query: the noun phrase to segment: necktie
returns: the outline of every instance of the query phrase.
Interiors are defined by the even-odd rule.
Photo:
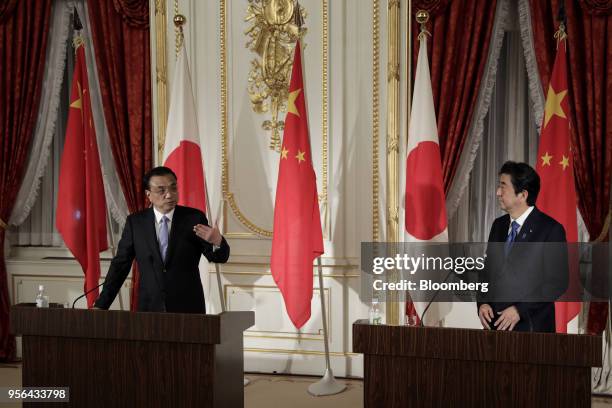
[[[168,246],[168,223],[169,219],[164,215],[161,219],[161,223],[159,235],[159,244],[161,256],[163,261],[165,262],[166,254]]]
[[[519,229],[520,225],[515,221],[513,221],[511,225],[511,230],[505,241],[504,251],[506,256],[508,255],[516,238],[518,229]]]

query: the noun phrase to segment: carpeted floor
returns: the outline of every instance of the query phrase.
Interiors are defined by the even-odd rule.
[[[316,397],[309,394],[307,390],[308,386],[320,379],[311,377],[299,376],[265,375],[248,374],[246,377],[251,381],[249,385],[245,387],[245,408],[269,408],[272,402],[275,407],[305,408],[307,407],[326,408],[363,407],[363,382],[359,380],[338,379],[338,381],[347,385],[347,389],[341,393],[334,395],[322,397]]]
[[[247,378],[251,381],[249,385],[245,387],[245,408],[261,408],[280,407],[303,408],[357,408],[363,406],[363,383],[359,380],[338,379],[347,385],[347,390],[339,394],[325,397],[313,397],[306,391],[309,385],[318,380],[318,378],[299,376],[267,375],[259,374],[247,374]],[[21,386],[21,366],[17,364],[0,364],[0,387],[15,386]],[[612,408],[612,398],[595,395],[592,399],[592,408]],[[21,404],[6,404],[0,403],[0,408],[14,408],[21,407]]]

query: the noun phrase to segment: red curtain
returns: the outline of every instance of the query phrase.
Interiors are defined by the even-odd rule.
[[[592,241],[604,234],[604,241],[608,239],[603,227],[610,210],[610,188],[612,172],[612,1],[582,0],[531,0],[530,4],[535,51],[543,89],[547,90],[556,49],[554,34],[559,25],[556,19],[560,6],[564,3],[567,19],[568,69],[571,133],[575,170],[576,186],[579,199],[578,205]],[[592,303],[589,312],[588,332],[601,333],[606,326],[608,303]]]
[[[4,256],[5,229],[24,175],[29,151],[36,122],[41,94],[48,34],[50,26],[51,8],[51,0],[42,0],[0,1],[0,163],[0,219],[4,221],[0,223],[0,361],[8,361],[14,359],[15,347],[14,336],[9,334],[9,314],[10,308],[7,274]]]
[[[88,0],[89,14],[106,124],[108,129],[115,164],[130,213],[144,209],[147,205],[143,185],[143,176],[152,166],[152,152],[151,80],[150,63],[149,2],[145,0],[116,0],[110,1]],[[131,303],[131,309],[136,310],[139,276],[138,270],[134,267]]]
[[[412,52],[413,76],[416,71],[416,64],[418,52],[418,36],[420,28],[415,19],[416,11],[423,9],[429,11],[430,19],[426,26],[431,35],[428,41],[428,47],[434,103],[436,108],[438,132],[442,159],[443,180],[446,194],[449,190],[459,161],[472,119],[489,51],[497,1],[493,0],[464,0],[460,1],[438,0],[415,0],[412,7],[413,44]]]

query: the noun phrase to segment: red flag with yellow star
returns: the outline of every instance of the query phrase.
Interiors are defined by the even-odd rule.
[[[546,99],[544,120],[542,124],[536,169],[541,178],[541,189],[537,199],[538,208],[562,224],[565,229],[567,242],[577,242],[577,205],[574,179],[573,160],[570,145],[570,133],[567,71],[566,45],[565,40],[560,40]],[[567,323],[577,316],[580,310],[581,302],[556,302],[555,309],[556,331],[560,333],[567,333]],[[570,285],[575,284],[576,271],[570,270]],[[572,258],[573,251],[570,250],[570,268],[575,268],[577,264]]]
[[[271,271],[277,285],[283,296],[288,315],[296,328],[300,328],[309,320],[311,313],[311,302],[313,290],[313,260],[324,252],[315,172],[312,164],[304,86],[303,79],[300,46],[299,40],[296,45],[288,98],[283,140],[281,150],[274,213],[274,224],[271,259]]]
[[[76,47],[76,59],[70,99],[70,106],[64,147],[61,159],[58,192],[58,200],[56,220],[56,226],[66,245],[81,265],[85,275],[84,292],[94,288],[99,284],[100,272],[99,253],[107,249],[106,208],[103,182],[90,101],[90,96],[84,50],[84,45],[78,36],[75,41]],[[87,295],[87,303],[90,308],[99,295],[96,289]]]

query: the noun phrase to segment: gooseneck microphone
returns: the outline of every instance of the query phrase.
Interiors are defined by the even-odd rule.
[[[104,284],[106,280],[105,281],[91,289],[87,291],[75,299],[72,305],[72,309],[76,308],[75,307],[76,302],[90,293],[99,288]]]
[[[431,299],[426,306],[420,318],[420,327],[425,327],[424,322],[424,318],[426,313],[431,306],[441,290],[441,286],[435,293]],[[454,272],[454,270],[450,270],[447,274],[442,283],[445,283],[453,272]]]

